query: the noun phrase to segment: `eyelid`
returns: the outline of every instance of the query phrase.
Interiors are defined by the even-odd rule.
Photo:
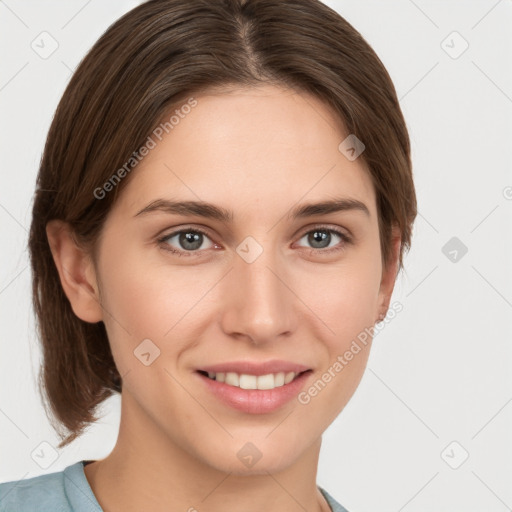
[[[310,233],[312,231],[318,230],[322,230],[331,231],[337,233],[342,236],[352,240],[353,236],[351,232],[346,228],[342,227],[338,225],[333,225],[318,223],[317,223],[307,226],[299,231],[300,235],[298,236],[302,237],[306,234]]]
[[[157,238],[163,239],[167,239],[183,232],[198,232],[203,234],[211,238],[212,237],[208,230],[202,227],[194,226],[184,226],[186,227],[181,227],[174,229],[168,233],[165,233],[166,230],[162,230],[161,234],[156,234]]]

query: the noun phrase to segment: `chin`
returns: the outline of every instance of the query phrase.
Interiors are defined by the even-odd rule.
[[[242,440],[232,439],[211,451],[203,459],[209,465],[222,472],[240,476],[259,475],[266,475],[280,472],[285,470],[296,462],[307,448],[305,444],[300,446],[296,443],[285,445],[278,439],[272,441],[265,439],[249,441],[245,438]]]
[[[251,467],[245,467],[238,459],[234,460],[230,458],[223,461],[211,461],[211,466],[221,472],[237,476],[250,476],[274,474],[279,473],[285,470],[295,462],[295,458],[293,457],[277,460],[265,460],[264,461],[264,456]]]

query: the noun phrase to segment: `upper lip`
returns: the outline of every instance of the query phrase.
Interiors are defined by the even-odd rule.
[[[250,361],[237,361],[221,363],[198,368],[197,370],[214,373],[226,373],[231,372],[241,374],[247,374],[259,376],[269,374],[274,374],[283,372],[288,374],[289,372],[300,373],[309,370],[310,368],[301,364],[291,362],[282,360],[271,360],[262,362]]]

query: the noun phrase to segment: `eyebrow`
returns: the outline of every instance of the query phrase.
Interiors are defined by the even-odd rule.
[[[234,216],[232,211],[204,201],[174,201],[166,199],[156,199],[135,214],[135,217],[147,214],[153,212],[161,212],[182,215],[192,215],[217,220],[226,223],[232,222]],[[320,202],[300,205],[294,208],[288,213],[287,217],[292,219],[305,218],[320,215],[325,215],[338,212],[347,211],[360,211],[370,216],[369,208],[362,202],[358,200],[349,198],[337,198]]]

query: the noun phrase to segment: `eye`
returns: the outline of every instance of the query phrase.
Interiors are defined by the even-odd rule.
[[[343,232],[336,229],[323,227],[318,227],[305,233],[299,241],[304,240],[311,245],[312,253],[329,253],[344,249],[346,245],[351,243],[351,238]],[[336,239],[340,239],[342,243],[336,243]],[[330,244],[334,241],[334,245]]]
[[[163,237],[159,238],[158,241],[164,249],[174,253],[180,256],[184,255],[187,256],[192,255],[197,252],[214,247],[215,245],[209,238],[206,232],[197,228],[187,228],[167,234]],[[210,245],[207,247],[203,247],[204,240],[206,239],[210,240]]]
[[[212,242],[208,234],[200,228],[187,228],[172,232],[158,239],[159,244],[162,248],[179,256],[198,256],[202,251],[213,248],[220,248],[220,246]],[[299,241],[300,243],[303,239],[310,245],[311,253],[316,254],[329,254],[346,248],[346,245],[352,243],[351,237],[339,230],[325,227],[318,227],[303,234]],[[210,243],[205,248],[204,244],[207,239]]]

